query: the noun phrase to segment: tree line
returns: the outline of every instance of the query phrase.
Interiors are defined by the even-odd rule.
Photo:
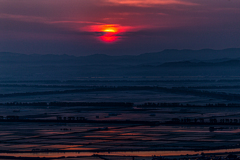
[[[212,104],[198,105],[190,104],[172,103],[152,103],[150,102],[136,105],[136,104],[128,102],[9,102],[5,103],[0,103],[0,106],[58,106],[62,107],[83,106],[92,106],[111,107],[153,107],[240,107],[240,104],[234,103],[227,103],[229,104],[221,103]]]

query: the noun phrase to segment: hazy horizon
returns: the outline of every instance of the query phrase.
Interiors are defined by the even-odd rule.
[[[148,54],[156,54],[161,53],[167,51],[175,51],[179,52],[184,51],[214,51],[212,52],[217,51],[234,50],[234,49],[238,50],[239,49],[240,51],[240,47],[232,47],[234,48],[229,48],[215,49],[211,48],[193,49],[184,48],[182,49],[174,49],[176,48],[168,49],[163,49],[158,51],[148,52],[139,52],[135,54],[128,54],[114,55],[107,53],[94,53],[86,55],[82,55],[68,54],[68,52],[64,53],[57,54],[51,53],[34,53],[18,52],[4,51],[0,51],[0,53],[11,53],[15,54],[30,55],[54,55],[65,56],[63,55],[78,57],[85,57],[97,55],[103,55],[115,57],[128,56],[138,56]],[[228,58],[227,55],[226,53],[226,58]],[[240,53],[239,56],[240,58]]]

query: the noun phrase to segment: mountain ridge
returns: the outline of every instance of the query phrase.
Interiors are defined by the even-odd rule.
[[[208,60],[217,59],[231,58],[231,59],[240,57],[240,48],[229,48],[221,50],[207,49],[195,50],[185,49],[181,50],[175,49],[168,49],[158,52],[145,53],[138,55],[124,55],[118,56],[102,54],[96,54],[85,56],[77,56],[64,54],[60,55],[48,54],[43,55],[39,54],[26,54],[20,53],[4,52],[0,52],[0,62],[14,62],[19,63],[24,62],[29,63],[27,62],[44,63],[61,63],[65,64],[70,63],[88,64],[106,64],[110,65],[111,64],[134,65],[138,65],[143,64],[147,65],[155,63],[159,64],[169,62],[186,61],[194,59],[198,61],[204,61]]]
[[[148,76],[152,77],[191,76],[202,76],[235,76],[233,77],[239,76],[240,70],[240,49],[213,50],[209,49],[199,50],[166,50],[159,52],[148,53],[134,56],[130,55],[116,56],[110,55],[98,54],[87,56],[78,56],[80,57],[64,54],[66,55],[55,55],[51,54],[45,55],[39,55],[35,54],[29,55],[16,53],[4,52],[0,52],[0,79],[5,80],[75,80],[88,77],[103,77],[107,78],[112,77],[133,77],[131,76],[144,77]]]

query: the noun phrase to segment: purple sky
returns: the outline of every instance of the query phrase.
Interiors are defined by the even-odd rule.
[[[0,51],[5,51],[31,54],[35,53],[42,54],[63,54],[78,55],[103,54],[116,55],[137,54],[160,51],[164,49],[201,49],[206,48],[219,49],[236,47],[240,47],[240,0],[0,0]],[[120,32],[116,33],[117,40],[111,43],[103,42],[100,37],[105,34],[101,32],[101,27],[108,25],[116,27]]]

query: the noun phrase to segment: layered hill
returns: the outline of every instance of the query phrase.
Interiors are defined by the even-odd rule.
[[[132,55],[115,56],[100,54],[85,56],[57,55],[39,55],[35,54],[29,55],[17,53],[4,52],[0,52],[0,79],[8,80],[29,79],[56,79],[60,80],[73,79],[77,79],[85,77],[120,77],[139,76],[143,77],[150,76],[222,76],[237,76],[240,71],[240,48],[231,48],[233,49],[215,50],[208,49],[198,50],[166,50],[154,53],[147,53],[134,56]]]

